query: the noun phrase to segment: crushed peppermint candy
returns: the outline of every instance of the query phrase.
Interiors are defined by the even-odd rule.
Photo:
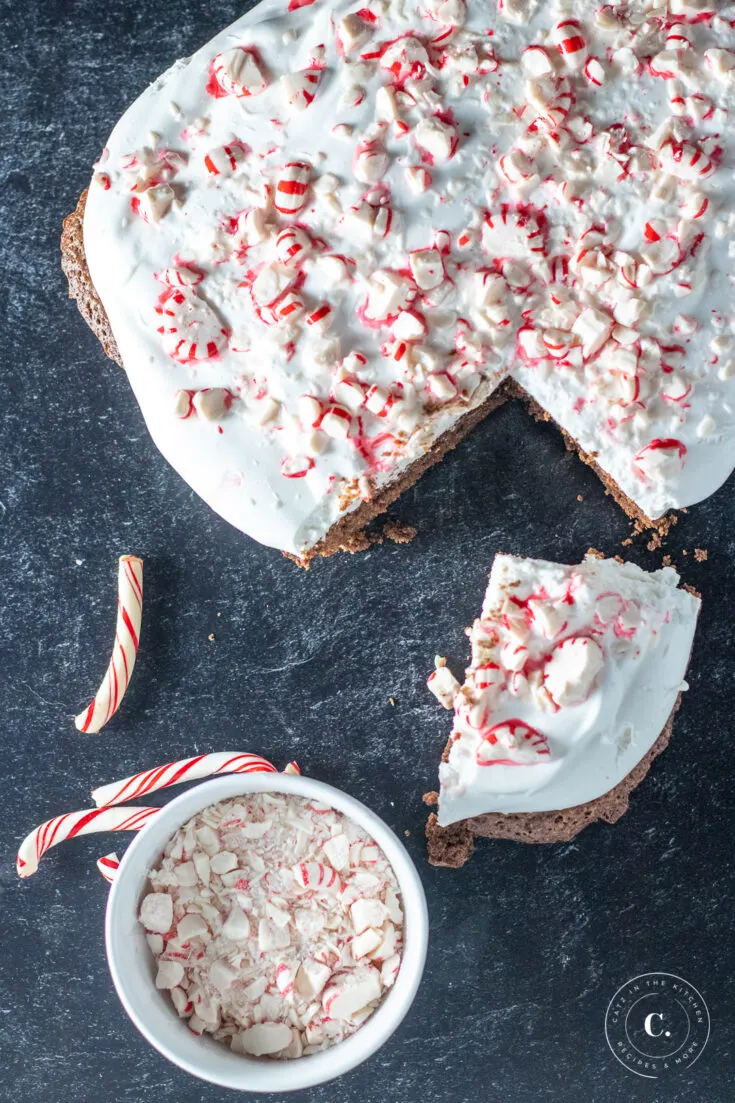
[[[603,795],[634,768],[664,728],[682,690],[700,599],[677,587],[678,575],[670,568],[650,574],[631,564],[589,556],[579,565],[569,566],[500,554],[495,558],[480,618],[468,630],[472,657],[461,685],[439,655],[427,685],[444,707],[453,710],[452,732],[440,772],[439,821],[444,825],[485,812],[538,812],[568,808]]]
[[[241,1054],[289,1059],[316,1053],[349,1037],[370,1017],[394,983],[401,963],[403,916],[395,874],[377,843],[351,820],[326,804],[290,795],[263,793],[221,802],[206,808],[182,826],[166,846],[161,862],[149,873],[148,890],[141,903],[139,917],[157,966],[156,987],[168,992],[174,1007],[195,1034],[208,1033]]]
[[[292,47],[283,51],[283,13],[257,7],[138,100],[98,164],[87,206],[89,270],[105,305],[131,304],[117,321],[135,388],[149,421],[168,442],[172,409],[181,420],[168,457],[215,507],[256,538],[297,553],[314,546],[353,502],[355,486],[367,482],[372,494],[409,468],[470,409],[480,406],[508,375],[550,414],[651,521],[712,494],[732,469],[735,398],[731,351],[735,338],[731,162],[735,105],[735,21],[711,4],[690,0],[641,0],[595,6],[569,0],[540,5],[534,0],[428,0],[420,5],[381,4],[346,12],[332,0],[308,6],[300,1],[288,8]],[[189,417],[185,395],[209,388],[234,396],[225,418]],[[324,421],[315,425],[300,418],[302,401],[319,401]],[[232,500],[233,468],[253,490]],[[720,334],[729,344],[720,352],[709,349]]]

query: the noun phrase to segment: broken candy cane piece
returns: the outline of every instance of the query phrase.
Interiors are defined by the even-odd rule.
[[[296,266],[301,264],[311,252],[312,242],[307,232],[296,226],[286,228],[280,232],[276,240],[276,258],[279,263],[288,266]]]
[[[545,234],[542,221],[525,208],[513,208],[506,204],[502,204],[499,211],[486,212],[482,228],[482,242],[484,250],[491,256],[499,258],[526,259],[540,258],[543,254]]]
[[[583,63],[587,54],[587,44],[580,25],[575,19],[567,19],[558,23],[554,30],[553,39],[558,50],[570,68],[579,68]]]
[[[156,934],[168,934],[171,929],[173,921],[173,901],[171,896],[164,892],[153,892],[147,894],[142,900],[140,910],[140,920],[146,931]]]
[[[550,756],[548,741],[544,735],[520,720],[511,719],[497,724],[484,733],[483,740],[476,752],[476,761],[479,766],[491,766],[495,765],[514,766],[532,765],[543,761]]]
[[[140,194],[132,197],[131,202],[131,207],[134,213],[149,224],[156,224],[169,213],[175,198],[174,190],[169,184],[163,183],[148,188]]]
[[[281,83],[287,104],[296,110],[302,111],[311,105],[314,100],[323,70],[312,68],[290,74],[283,75]]]
[[[179,263],[178,265],[169,267],[162,270],[156,277],[159,281],[169,286],[181,288],[195,286],[202,281],[204,277],[204,273],[193,264],[183,263]]]
[[[323,992],[322,1006],[325,1013],[330,1019],[347,1020],[372,1003],[380,998],[381,992],[380,975],[376,969],[367,965],[364,969],[358,968],[350,972],[335,973],[330,983]]]
[[[659,150],[660,166],[663,171],[681,180],[688,181],[695,181],[711,175],[715,169],[715,163],[701,151],[697,146],[690,143],[679,143],[669,142]]]
[[[192,289],[169,287],[159,297],[155,310],[162,320],[158,330],[162,337],[163,348],[167,355],[178,362],[184,364],[216,359],[225,347],[231,332],[222,322],[212,307]]]
[[[95,862],[100,873],[108,883],[112,883],[116,876],[120,865],[120,860],[116,852],[112,852],[100,858]]]
[[[122,780],[105,785],[93,790],[92,797],[98,807],[114,805],[177,784],[220,774],[237,773],[277,772],[273,764],[258,755],[227,751],[200,755],[186,759],[174,761],[134,775]]]
[[[373,17],[369,20],[362,18],[362,14],[372,15],[364,8],[362,13],[351,13],[342,18],[336,29],[336,42],[338,53],[342,56],[352,53],[365,44],[373,33]]]
[[[374,184],[379,182],[384,176],[389,164],[389,157],[381,143],[376,140],[364,140],[358,143],[353,164],[353,172],[356,179],[364,184]]]
[[[284,1023],[268,1022],[261,1022],[242,1032],[238,1036],[240,1046],[244,1052],[256,1057],[277,1053],[286,1048],[292,1040],[292,1029]]]
[[[633,468],[642,479],[654,481],[660,479],[673,470],[683,467],[687,451],[686,444],[675,438],[668,438],[664,439],[656,438],[650,442],[633,457]]]
[[[29,834],[22,842],[16,858],[16,866],[19,877],[24,878],[36,872],[41,856],[50,848],[65,840],[81,835],[106,831],[138,831],[160,810],[152,807],[127,807],[123,808],[102,808],[86,809],[58,816],[42,824]]]
[[[446,659],[440,656],[435,656],[435,670],[429,677],[427,681],[427,687],[445,709],[451,709],[454,697],[460,688],[460,684],[446,664]]]
[[[423,160],[430,165],[437,165],[445,163],[453,158],[458,146],[458,135],[457,130],[453,123],[445,121],[437,116],[422,119],[415,128],[413,134],[415,145]]]
[[[239,141],[233,141],[228,144],[210,150],[204,157],[205,166],[209,175],[228,177],[234,174],[239,166],[244,160],[246,153],[249,152],[248,147]]]
[[[311,173],[311,166],[304,162],[288,162],[280,172],[275,189],[274,206],[279,212],[286,215],[293,215],[299,212],[305,204]]]
[[[296,884],[307,890],[317,892],[338,892],[341,886],[337,874],[334,869],[316,862],[304,862],[292,867],[292,873]]]
[[[544,685],[554,703],[560,707],[571,706],[583,703],[588,698],[597,677],[604,664],[604,656],[600,647],[593,639],[586,637],[570,637],[554,648],[551,657],[545,665],[543,676]]]
[[[98,733],[118,709],[131,678],[138,649],[141,623],[143,594],[143,561],[136,556],[122,555],[119,561],[118,584],[118,609],[115,638],[111,660],[98,692],[86,710],[75,717],[75,725],[78,730],[87,733]]]
[[[255,49],[244,47],[236,47],[215,56],[212,63],[211,72],[219,94],[247,97],[261,94],[268,86],[269,80]]]

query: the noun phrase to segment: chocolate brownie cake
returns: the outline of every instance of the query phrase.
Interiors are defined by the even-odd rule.
[[[428,684],[439,701],[454,712],[453,729],[440,765],[440,793],[427,794],[426,802],[439,807],[426,826],[431,863],[457,867],[469,858],[477,835],[531,842],[568,841],[596,819],[615,823],[627,809],[630,793],[644,778],[654,758],[667,747],[684,683],[700,602],[697,596],[677,586],[678,576],[670,567],[648,574],[633,564],[589,556],[576,567],[498,554],[494,562],[480,618],[468,629],[473,655],[462,686],[439,656]]]
[[[410,8],[378,0],[366,9],[331,0],[291,4],[265,0],[191,58],[177,63],[139,98],[117,124],[75,213],[66,220],[62,247],[71,293],[109,355],[123,364],[159,449],[197,492],[236,527],[301,561],[365,545],[364,526],[511,393],[527,398],[537,416],[553,419],[630,515],[648,526],[716,491],[735,464],[733,330],[729,201],[735,29],[702,0],[671,0],[664,18],[641,0],[598,8],[505,0],[495,10],[477,0],[430,0]]]

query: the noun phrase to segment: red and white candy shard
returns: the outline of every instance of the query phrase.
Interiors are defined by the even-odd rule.
[[[156,987],[168,992],[176,1010],[195,1034],[208,1033],[242,1055],[293,1058],[318,1052],[349,1037],[368,1019],[395,981],[401,964],[403,915],[395,875],[378,845],[351,821],[328,805],[285,794],[267,793],[240,797],[208,807],[180,828],[153,869],[138,913],[156,964]]]
[[[560,707],[581,704],[587,699],[604,664],[604,655],[600,646],[592,637],[567,637],[554,649],[543,671],[544,685],[554,703]]]
[[[226,347],[230,333],[208,302],[194,292],[171,288],[159,297],[155,310],[160,319],[158,331],[162,336],[162,348],[168,356],[182,364],[188,364],[217,359]]]
[[[143,561],[136,556],[124,555],[119,559],[117,617],[112,657],[99,689],[88,707],[75,718],[75,725],[79,731],[86,733],[98,733],[119,708],[132,676],[138,650],[142,615],[143,589]]]
[[[485,733],[476,754],[476,761],[479,766],[490,766],[494,765],[515,766],[532,765],[551,757],[547,737],[520,720],[512,719],[497,723]]]
[[[307,69],[291,74],[286,74],[282,79],[282,86],[287,105],[299,111],[303,111],[313,103],[322,74],[322,70],[316,69]]]
[[[276,183],[274,201],[274,205],[277,211],[287,216],[297,214],[306,203],[311,170],[311,166],[304,162],[288,162],[279,173]]]
[[[112,852],[96,860],[98,870],[105,880],[111,884],[114,880],[120,867],[120,860],[116,852]]]
[[[479,408],[508,375],[590,455],[605,475],[652,521],[714,493],[735,465],[735,309],[733,305],[732,191],[735,28],[712,4],[672,0],[665,19],[640,0],[623,5],[539,4],[529,0],[430,0],[424,5],[384,4],[346,12],[333,0],[291,0],[280,12],[260,4],[143,94],[111,136],[87,198],[84,251],[146,421],[171,462],[219,513],[256,539],[302,557],[358,502],[377,495],[468,412]],[[539,667],[530,681],[520,668],[513,688],[530,682],[553,710]],[[318,400],[323,424],[301,418],[301,401]],[[365,359],[347,378],[338,378],[339,364],[359,352]],[[288,8],[289,41],[284,47],[283,12]]]
[[[268,86],[269,80],[257,52],[249,47],[236,47],[217,55],[212,62],[212,73],[220,89],[223,93],[237,97],[247,97],[260,95]]]
[[[545,812],[586,803],[614,788],[642,759],[665,726],[681,692],[700,601],[677,586],[678,577],[671,567],[648,575],[633,564],[589,558],[576,567],[499,555],[494,562],[481,616],[468,631],[473,653],[463,686],[455,682],[440,658],[428,686],[444,705],[454,709],[454,722],[445,760],[440,767],[439,822],[445,824],[489,812]],[[446,692],[437,694],[437,680],[446,677]],[[524,766],[520,771],[485,768]]]
[[[210,150],[204,157],[204,162],[209,174],[213,176],[221,176],[226,177],[234,175],[249,151],[247,146],[240,142],[234,141],[224,145]]]

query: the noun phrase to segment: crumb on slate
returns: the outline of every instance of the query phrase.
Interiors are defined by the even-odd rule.
[[[579,494],[577,496],[577,501],[579,502],[583,502],[584,498],[583,499],[583,495]]]
[[[707,561],[708,557],[708,552],[706,549],[696,548],[694,550],[694,557],[697,562],[703,562]]]
[[[391,696],[390,695],[388,699],[390,704],[393,707],[395,707],[395,699]]]
[[[412,541],[417,534],[417,529],[413,526],[397,520],[392,519],[388,519],[383,526],[383,536],[397,544],[406,544]]]
[[[210,641],[214,641],[215,639],[215,635],[214,633],[210,633],[208,636],[208,640]]]

